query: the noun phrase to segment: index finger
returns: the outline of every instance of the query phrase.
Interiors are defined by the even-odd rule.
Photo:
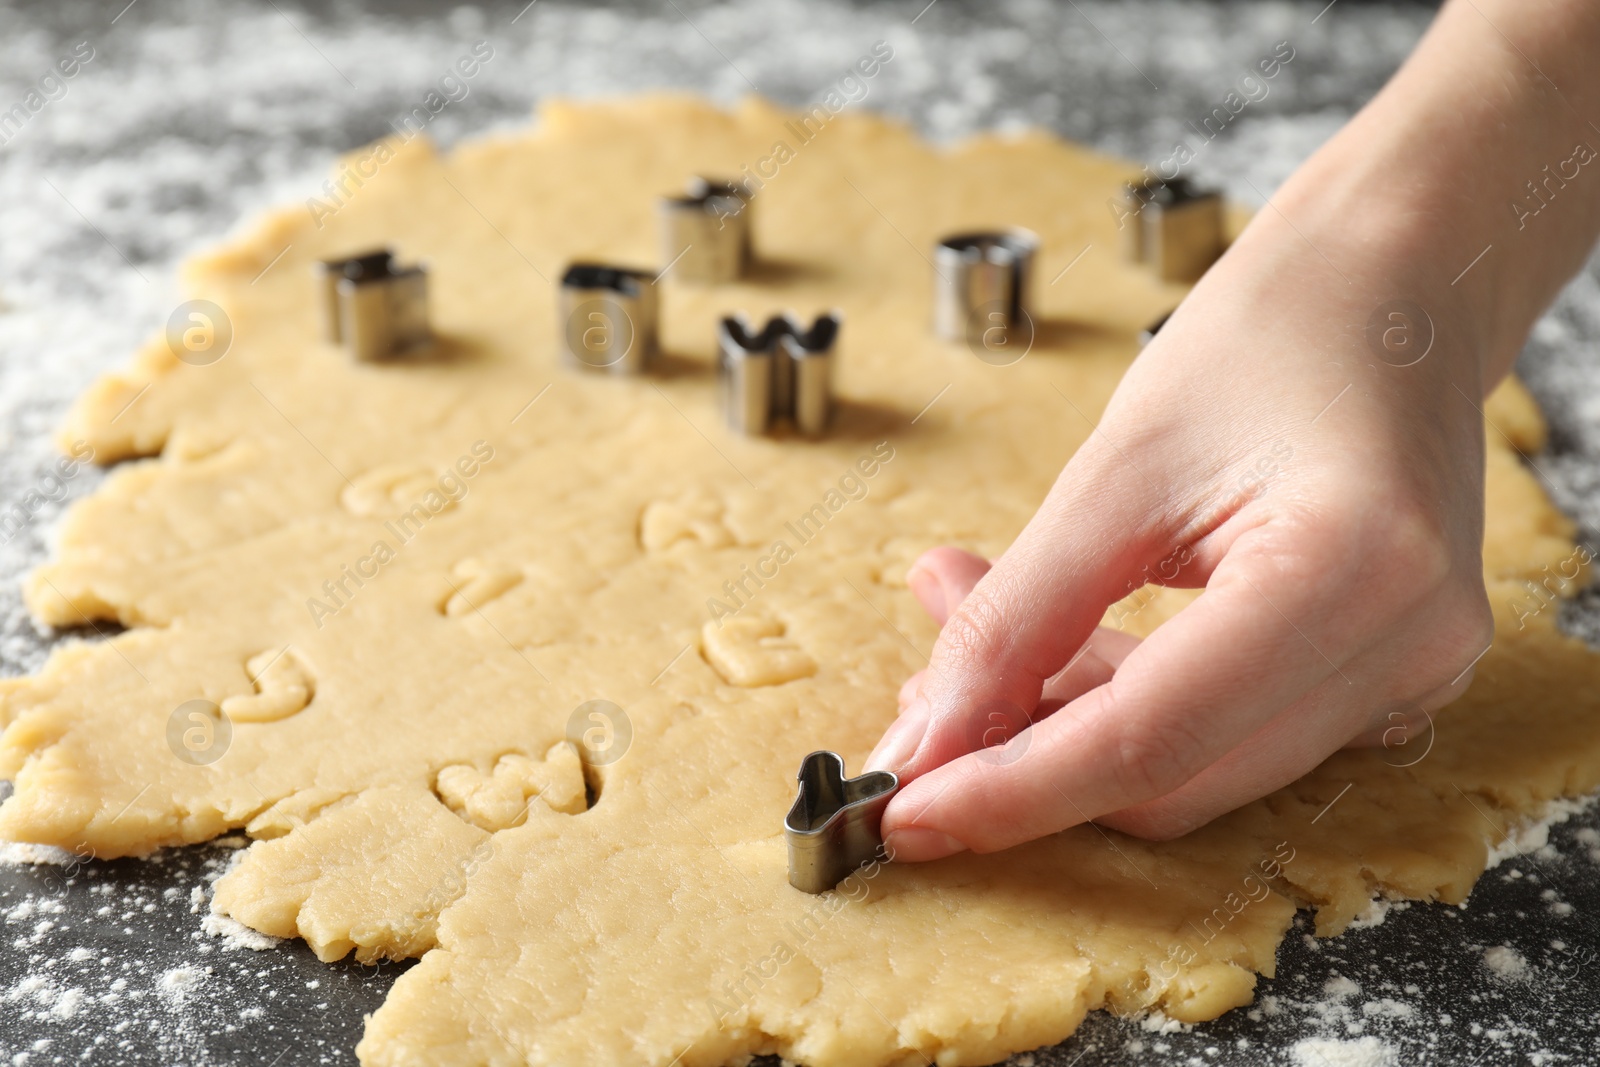
[[[1320,649],[1283,612],[1307,616],[1320,593],[1297,589],[1291,578],[1249,577],[1237,566],[1219,569],[1218,581],[1192,605],[1156,631],[1128,656],[1112,680],[1016,735],[999,748],[965,754],[926,772],[901,789],[884,814],[883,829],[897,859],[931,859],[957,850],[994,851],[1154,799],[1181,787],[1272,719],[1275,714],[1324,681],[1343,677],[1339,665],[1357,650],[1354,638]]]
[[[1154,543],[1131,518],[1136,504],[1125,495],[1068,508],[1059,506],[1060,497],[1087,495],[1076,483],[1089,480],[1069,464],[1053,494],[1057,507],[1049,501],[946,621],[937,640],[920,693],[902,716],[926,724],[922,738],[892,770],[908,781],[984,745],[982,734],[995,708],[1012,721],[1025,720],[1038,705],[1045,682],[1060,672],[1094,632],[1109,604],[1120,598]]]

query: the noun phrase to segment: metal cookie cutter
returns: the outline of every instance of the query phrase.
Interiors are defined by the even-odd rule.
[[[657,353],[657,291],[652,273],[599,264],[579,263],[569,266],[561,279],[560,294],[563,358],[570,366],[627,375],[639,375],[651,368]]]
[[[1021,324],[1027,315],[1032,260],[1039,246],[1039,238],[1025,229],[963,234],[944,238],[935,249],[935,332],[949,340],[969,339],[997,326],[1010,331]]]
[[[323,288],[324,327],[327,340],[345,346],[354,359],[365,362],[380,361],[402,356],[429,344],[432,338],[428,320],[426,267],[421,266],[399,267],[390,249],[385,248],[356,256],[321,262],[319,270]]]
[[[660,205],[662,250],[662,262],[669,263],[677,278],[693,284],[713,284],[734,281],[746,271],[752,258],[750,231],[749,192],[745,183],[697,177],[689,183],[686,196],[663,198]]]
[[[1132,219],[1124,217],[1124,254],[1129,261],[1151,265],[1161,280],[1187,282],[1197,280],[1220,256],[1224,248],[1223,203],[1220,191],[1198,189],[1184,178],[1165,180],[1156,179],[1127,183],[1124,188],[1125,202]]]
[[[895,774],[885,771],[871,772],[846,780],[842,757],[831,751],[814,751],[805,757],[798,774],[799,792],[783,823],[788,844],[790,885],[813,895],[831,890],[856,869],[878,857],[882,846],[881,821],[883,811],[900,785]]]
[[[790,419],[800,434],[814,437],[823,433],[832,414],[832,374],[833,352],[842,319],[835,313],[820,314],[807,331],[789,314],[771,317],[757,333],[742,316],[724,317],[720,322],[718,367],[722,385],[725,417],[731,429],[748,434],[763,434],[781,419]]]

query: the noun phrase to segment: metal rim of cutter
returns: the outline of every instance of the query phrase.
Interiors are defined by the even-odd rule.
[[[1040,238],[1032,231],[1019,227],[1010,227],[1001,230],[965,232],[947,237],[939,241],[939,251],[956,254],[968,262],[986,259],[996,262],[1017,262],[1033,255],[1040,245]]]
[[[676,209],[706,211],[717,201],[732,202],[738,204],[735,209],[726,213],[730,217],[739,215],[750,206],[751,196],[744,183],[734,180],[714,179],[698,176],[690,179],[685,194],[663,198],[666,203]]]
[[[789,881],[793,887],[812,894],[827,892],[861,866],[880,857],[882,845],[881,826],[882,812],[900,785],[897,776],[887,771],[868,772],[855,778],[846,778],[844,760],[834,752],[819,749],[806,756],[797,775],[798,793],[783,823],[789,851]]]
[[[803,328],[793,312],[785,312],[770,318],[759,331],[753,330],[748,319],[740,312],[721,319],[722,337],[733,346],[747,352],[760,352],[773,350],[785,338],[791,339],[796,347],[806,355],[819,354],[834,346],[843,318],[836,310],[817,315],[810,328]]]
[[[562,287],[575,290],[608,290],[623,296],[636,299],[643,295],[645,286],[652,276],[647,271],[603,264],[578,262],[569,265],[563,275],[560,283]]]

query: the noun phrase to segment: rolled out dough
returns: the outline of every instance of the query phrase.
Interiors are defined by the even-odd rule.
[[[1120,262],[1108,199],[1135,168],[1038,134],[982,138],[941,153],[884,118],[847,113],[803,143],[783,112],[755,100],[727,113],[689,99],[547,106],[535,131],[486,138],[441,159],[422,139],[352,156],[349,195],[280,211],[188,266],[188,289],[226,309],[235,337],[224,358],[203,367],[179,361],[160,337],[82,397],[61,435],[123,465],[65,523],[57,557],[28,583],[31,610],[57,627],[114,619],[130,629],[109,641],[63,645],[38,676],[4,682],[0,773],[14,780],[0,835],[118,857],[245,828],[257,840],[216,890],[219,909],[266,934],[304,937],[323,958],[423,956],[370,1021],[358,1051],[365,1064],[717,1065],[765,1051],[819,1067],[983,1063],[1064,1038],[1094,1008],[1203,1020],[1249,1001],[1298,903],[1316,907],[1319,932],[1337,934],[1373,895],[1461,901],[1513,820],[1600,782],[1600,665],[1524,587],[1574,565],[1573,533],[1513,454],[1541,446],[1542,421],[1517,384],[1492,397],[1486,565],[1501,632],[1470,693],[1409,749],[1340,753],[1302,780],[1179,841],[1151,845],[1088,825],[999,855],[884,868],[828,897],[808,897],[787,885],[781,822],[802,755],[828,746],[857,770],[936,635],[902,583],[914,554],[945,542],[993,555],[1010,541],[1089,428],[1136,349],[1136,332],[1183,294]],[[653,201],[694,174],[731,175],[765,160],[753,210],[760,269],[739,284],[703,289],[663,280],[661,373],[637,381],[578,374],[557,365],[554,278],[574,258],[658,266]],[[730,435],[714,411],[713,326],[720,313],[843,310],[838,423],[820,443]],[[929,247],[943,233],[1020,224],[1042,235],[1032,352],[1000,367],[931,336]],[[354,365],[320,338],[310,272],[315,260],[384,243],[430,264],[439,358],[400,365]],[[220,759],[181,759],[169,739],[175,709],[200,698],[223,706],[232,730]],[[1186,601],[1162,592],[1128,621],[1145,633]],[[607,758],[582,766],[567,739],[600,729]]]

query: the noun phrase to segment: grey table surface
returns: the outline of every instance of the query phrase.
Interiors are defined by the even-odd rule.
[[[1255,205],[1383,83],[1413,45],[1433,13],[1427,6],[1344,3],[1044,2],[750,0],[578,5],[552,0],[461,6],[141,0],[42,2],[0,4],[0,111],[23,99],[56,60],[87,41],[94,57],[0,145],[0,511],[30,499],[22,529],[0,539],[0,673],[35,671],[60,635],[40,631],[21,608],[18,580],[47,554],[51,529],[66,504],[94,490],[96,471],[52,483],[49,433],[74,395],[161,325],[177,300],[174,265],[270,204],[303,201],[323,180],[334,154],[384,134],[473,42],[490,41],[495,53],[465,99],[451,104],[429,128],[442,143],[523,123],[540,99],[679,87],[729,102],[752,90],[792,105],[811,102],[874,40],[892,41],[897,54],[864,101],[945,140],[985,127],[1035,124],[1116,153],[1156,160],[1279,40],[1296,49],[1291,67],[1198,157],[1195,173]],[[1018,1064],[1453,1064],[1600,1063],[1600,824],[1592,807],[1551,829],[1549,842],[1488,872],[1465,908],[1413,905],[1333,942],[1314,943],[1301,916],[1254,1008],[1175,1033],[1097,1015],[1070,1041]],[[321,965],[298,941],[256,952],[204,933],[205,890],[230,853],[212,845],[135,861],[68,867],[0,861],[0,1063],[351,1064],[363,1021],[404,966]],[[1591,263],[1538,326],[1519,365],[1553,421],[1552,446],[1536,460],[1541,479],[1591,538],[1600,521],[1600,390],[1593,347],[1600,336],[1600,266]],[[1588,595],[1566,610],[1565,624],[1592,639],[1600,634],[1600,597]]]

